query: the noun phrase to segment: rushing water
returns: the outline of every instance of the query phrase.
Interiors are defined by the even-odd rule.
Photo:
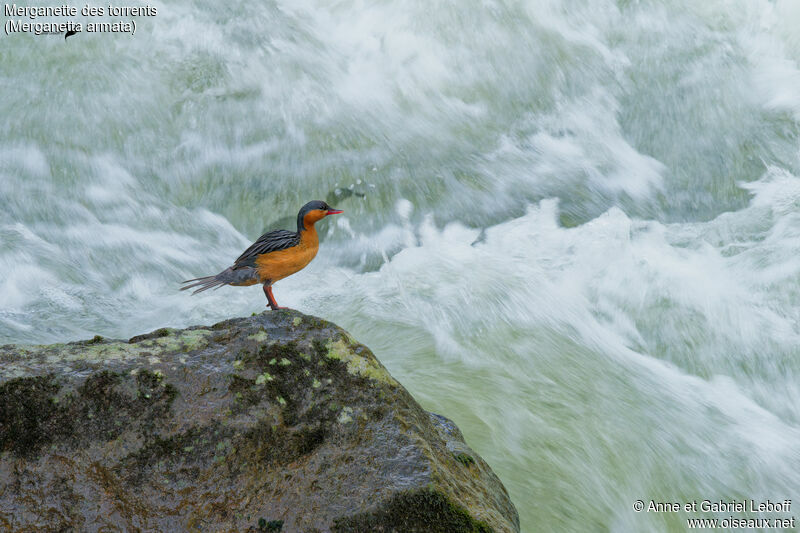
[[[800,28],[800,4],[792,0],[730,0],[348,1],[223,2],[178,0],[160,6],[156,18],[138,18],[137,34],[79,34],[73,37],[14,35],[0,40],[0,342],[48,343],[94,336],[126,337],[166,325],[185,326],[260,311],[266,302],[259,288],[225,288],[193,297],[177,290],[179,281],[220,271],[263,230],[281,223],[309,199],[326,199],[346,213],[320,223],[324,238],[318,257],[306,270],[275,285],[278,302],[335,321],[368,345],[427,409],[452,417],[509,488],[526,531],[682,531],[687,513],[634,513],[635,499],[676,502],[709,499],[794,500],[800,517]],[[792,512],[744,516],[788,517]]]

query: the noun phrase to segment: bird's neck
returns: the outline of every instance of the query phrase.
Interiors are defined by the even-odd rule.
[[[306,245],[317,246],[318,244],[318,235],[313,222],[311,225],[305,226],[299,230],[300,238],[301,242]]]

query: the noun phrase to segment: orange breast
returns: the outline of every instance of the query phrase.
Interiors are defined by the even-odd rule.
[[[296,246],[283,250],[272,252],[258,256],[255,261],[257,271],[262,283],[269,280],[273,283],[299,271],[309,264],[318,252],[318,236],[312,225],[312,228],[303,232],[300,243]]]

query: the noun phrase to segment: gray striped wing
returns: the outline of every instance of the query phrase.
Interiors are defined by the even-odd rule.
[[[285,249],[295,246],[299,243],[300,237],[297,233],[286,230],[274,230],[264,234],[237,258],[233,267],[255,266],[255,259],[260,255]]]

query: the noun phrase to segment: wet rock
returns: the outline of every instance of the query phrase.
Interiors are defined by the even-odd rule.
[[[457,427],[445,417],[425,412],[367,349],[335,325],[288,309],[184,330],[162,329],[124,341],[97,338],[58,346],[0,346],[0,528],[4,531],[179,531],[330,532],[519,532],[518,515],[500,481],[479,456],[466,445]]]

